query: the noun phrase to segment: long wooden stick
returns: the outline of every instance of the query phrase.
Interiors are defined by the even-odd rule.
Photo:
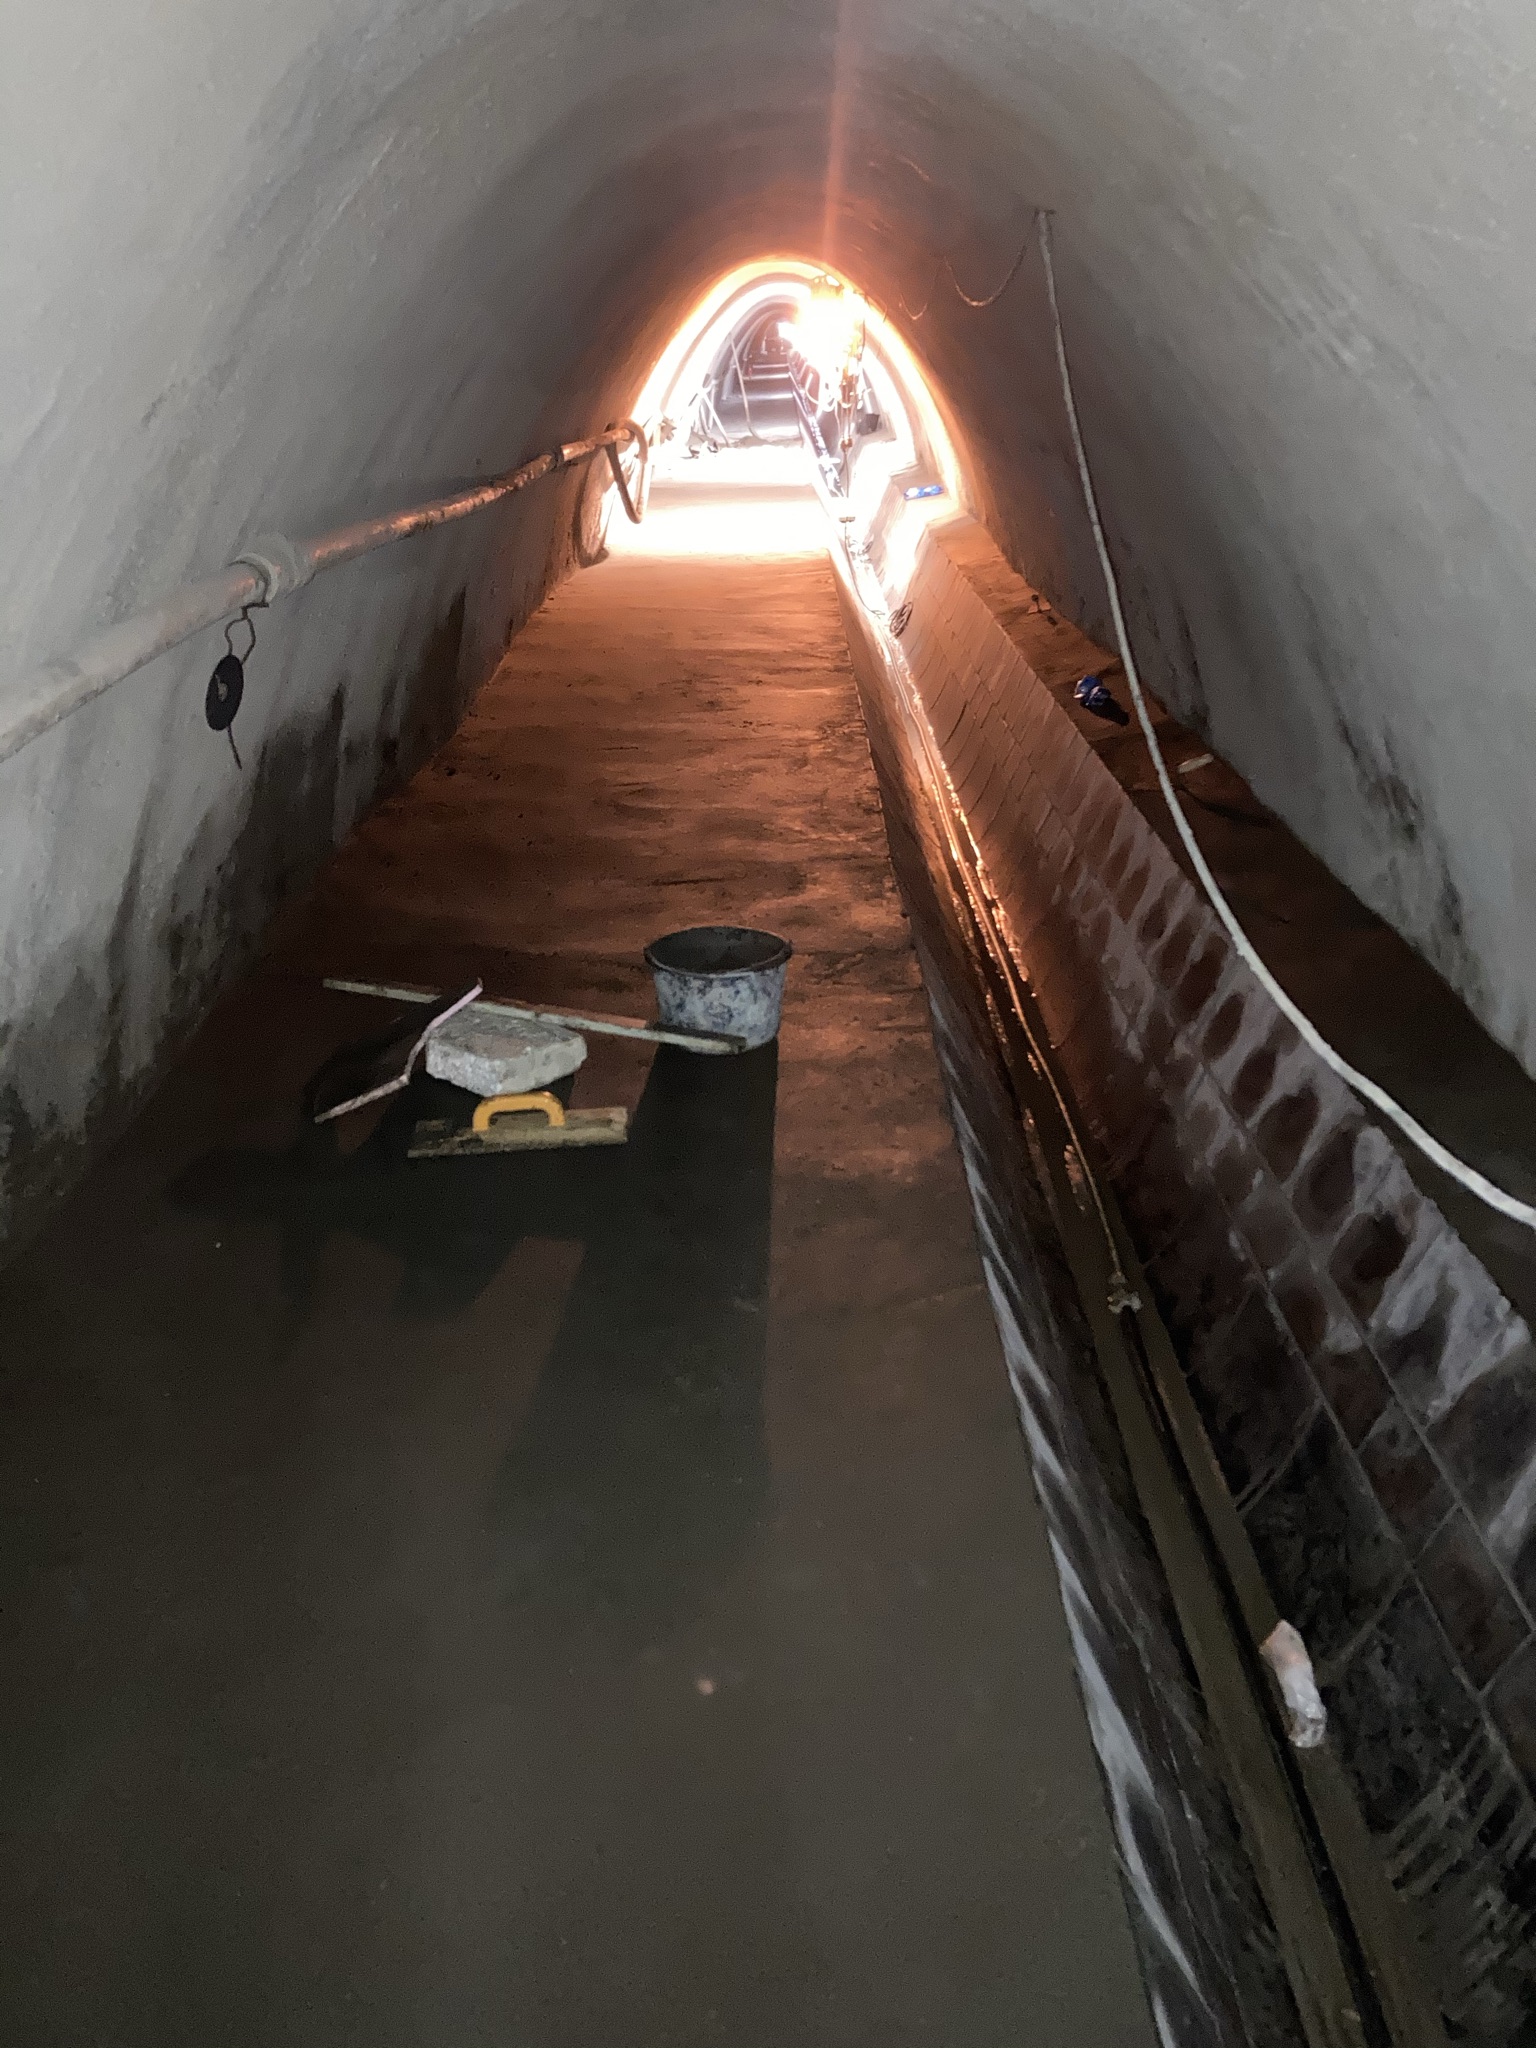
[[[465,1007],[465,1015],[511,1016],[599,1034],[678,1047],[697,1052],[715,1054],[745,1051],[745,1040],[733,1034],[692,1031],[626,1018],[588,1016],[538,1007],[505,999],[480,997]],[[385,984],[327,976],[322,985],[329,990],[417,1004],[439,1001],[439,992],[412,984]]]

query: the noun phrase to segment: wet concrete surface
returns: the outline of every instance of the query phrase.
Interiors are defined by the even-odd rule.
[[[457,738],[352,840],[117,1149],[1,1280],[4,1483],[0,2038],[9,2043],[870,2043],[1058,2042],[1117,2048],[1153,2038],[1048,1548],[997,1347],[825,559],[713,561],[618,557],[570,583],[525,632]],[[408,1130],[450,1096],[427,1082],[355,1127],[305,1128],[296,1105],[319,1061],[380,1013],[317,985],[324,971],[445,983],[472,969],[494,990],[636,1012],[648,1001],[640,947],[660,930],[722,918],[777,928],[797,943],[781,1045],[735,1061],[594,1043],[573,1099],[635,1107],[627,1149],[482,1162],[409,1163]]]

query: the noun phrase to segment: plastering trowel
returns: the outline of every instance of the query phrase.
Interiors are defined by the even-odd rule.
[[[495,1155],[515,1151],[618,1145],[627,1142],[629,1114],[623,1107],[567,1110],[553,1093],[542,1091],[492,1097],[478,1103],[469,1128],[444,1120],[418,1121],[407,1153],[410,1158],[456,1158]]]

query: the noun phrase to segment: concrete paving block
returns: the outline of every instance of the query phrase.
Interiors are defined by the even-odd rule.
[[[558,1026],[473,1008],[451,1019],[429,1040],[426,1061],[429,1076],[453,1083],[483,1098],[542,1089],[576,1071],[588,1056],[584,1037]]]

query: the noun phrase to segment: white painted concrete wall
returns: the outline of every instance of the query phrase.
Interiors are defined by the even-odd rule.
[[[1005,274],[1031,198],[1056,207],[1060,273],[1095,456],[1144,647],[1167,692],[1341,876],[1428,954],[1504,1042],[1536,1070],[1536,825],[1527,793],[1536,752],[1533,391],[1536,346],[1536,13],[1516,0],[1337,0],[1235,5],[1228,0],[1083,0],[967,8],[959,22],[909,0],[878,73],[888,112],[874,121],[892,213],[916,210],[974,295]],[[979,315],[941,298],[921,326],[947,388],[1000,453],[990,463],[994,517],[1022,568],[1035,570],[1087,625],[1106,625],[1060,436],[1033,261],[1002,304]],[[913,304],[928,274],[907,263]]]
[[[972,0],[648,0],[272,0],[272,4],[0,0],[0,456],[0,682],[228,557],[263,527],[303,533],[497,467],[617,411],[689,295],[725,264],[769,247],[828,254],[888,302],[925,291],[933,250],[950,250],[972,290],[997,281],[1041,199],[1057,207],[1063,293],[1117,543],[1164,688],[1347,879],[1438,960],[1498,1033],[1536,1066],[1536,844],[1525,786],[1536,748],[1530,393],[1536,20],[1519,0],[1294,0]],[[6,1195],[19,1214],[74,1164],[78,1134],[111,1123],[273,903],[454,710],[558,558],[571,507],[548,501],[327,578],[264,621],[242,722],[246,775],[201,723],[202,686],[218,644],[166,660],[0,771],[0,1123],[12,1131]],[[997,308],[978,315],[943,297],[912,331],[973,443],[981,498],[1019,565],[1095,626],[1102,608],[1068,472],[1032,261]],[[829,146],[835,170],[834,240],[821,249]]]

